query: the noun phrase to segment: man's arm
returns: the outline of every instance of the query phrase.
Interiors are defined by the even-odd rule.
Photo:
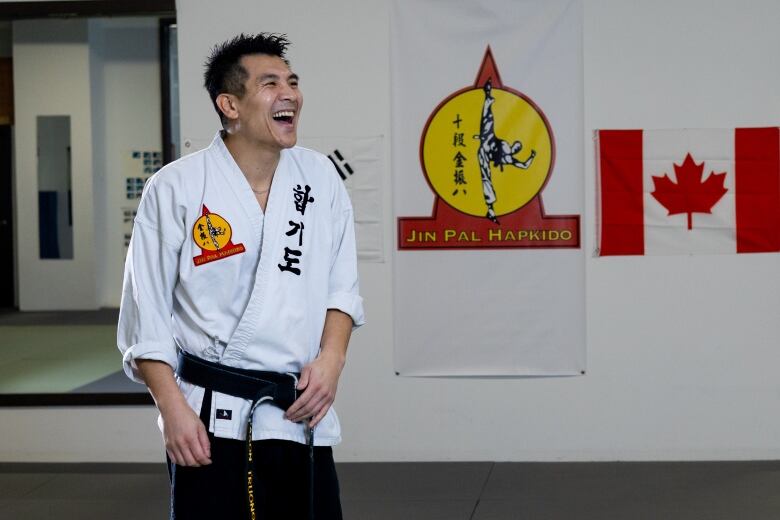
[[[198,415],[194,412],[186,401],[178,386],[174,377],[172,368],[166,363],[159,361],[136,359],[139,373],[149,389],[161,414],[163,422],[163,436],[166,450],[172,462],[181,466],[198,466],[210,464],[210,444],[206,430]]]
[[[346,353],[353,325],[353,320],[347,313],[334,309],[328,309],[326,316],[319,355],[313,362],[303,367],[298,389],[303,392],[300,396],[287,411],[285,417],[295,423],[310,418],[309,427],[315,427],[326,414],[335,399],[338,381],[346,361]]]

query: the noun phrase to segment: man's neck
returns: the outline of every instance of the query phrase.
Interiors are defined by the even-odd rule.
[[[265,189],[269,187],[280,158],[280,150],[264,148],[248,141],[238,134],[223,132],[223,142],[253,189]]]

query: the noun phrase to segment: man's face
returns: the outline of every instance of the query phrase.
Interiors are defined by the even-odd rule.
[[[250,140],[255,141],[260,145],[279,150],[295,146],[297,139],[297,125],[303,99],[298,87],[298,76],[293,73],[285,62],[280,57],[261,54],[242,56],[241,63],[249,75],[245,83],[245,95],[236,101],[239,115],[238,131]]]

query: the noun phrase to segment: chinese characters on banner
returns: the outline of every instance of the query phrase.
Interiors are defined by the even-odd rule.
[[[453,181],[454,185],[453,195],[458,195],[462,189],[463,195],[467,194],[465,177],[464,172],[464,162],[468,160],[458,148],[466,146],[464,140],[464,133],[459,131],[462,120],[460,114],[456,114],[456,118],[452,122],[455,128],[453,133],[452,144],[455,154],[453,157],[454,167]]]

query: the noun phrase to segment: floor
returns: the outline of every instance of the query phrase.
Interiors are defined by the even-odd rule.
[[[489,462],[415,463],[354,463],[338,464],[345,520],[497,520],[502,519],[565,520],[692,520],[777,520],[780,516],[780,461],[763,462],[627,463],[495,463]],[[0,520],[32,520],[56,518],[87,520],[163,519],[167,517],[167,475],[162,465],[124,464],[41,465],[0,463]]]
[[[65,325],[117,325],[119,310],[115,308],[104,308],[92,311],[31,311],[21,312],[12,308],[0,308],[0,326],[12,325],[16,326]]]
[[[4,353],[0,359],[0,393],[58,393],[69,392],[121,370],[121,356],[116,347],[116,325],[8,325],[0,327],[0,351]]]
[[[125,376],[121,368],[121,356],[116,346],[116,326],[118,318],[118,309],[107,308],[93,311],[20,312],[13,309],[0,309],[0,375],[0,394],[55,394],[72,393],[87,394],[146,393],[145,387],[134,383]]]

